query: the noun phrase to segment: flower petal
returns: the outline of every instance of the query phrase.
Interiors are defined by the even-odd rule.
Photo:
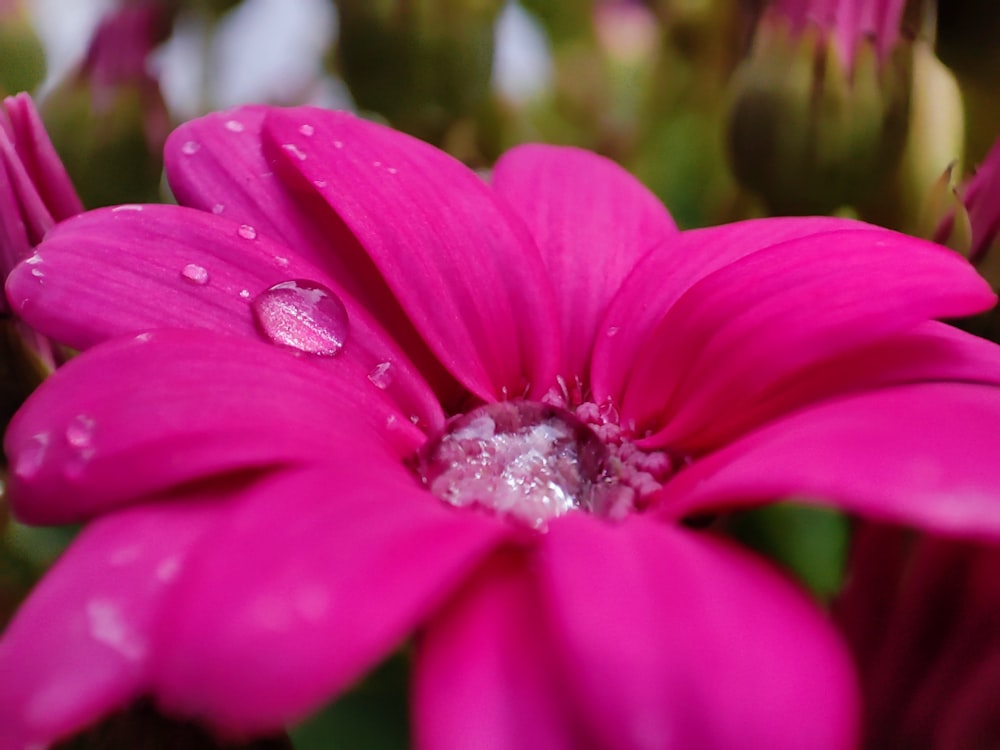
[[[357,239],[313,188],[292,191],[276,174],[274,160],[264,153],[261,130],[269,107],[249,106],[211,114],[180,125],[168,138],[165,149],[165,167],[173,192],[182,205],[194,207],[252,228],[257,237],[274,239],[293,249],[298,259],[322,270],[324,277],[332,280],[392,334],[441,395],[449,396],[456,386],[424,344]]]
[[[992,426],[1000,419],[1000,388],[968,384],[920,384],[893,388],[831,400],[777,420],[684,469],[664,487],[660,500],[664,513],[672,517],[792,497],[833,506],[878,520],[897,521],[941,532],[995,540],[1000,534],[1000,472],[993,458],[1000,450],[1000,437]]]
[[[185,564],[188,551],[231,507],[216,494],[211,500],[196,495],[106,516],[85,529],[20,608],[0,639],[0,732],[0,748],[41,747],[87,726],[108,713],[138,698],[149,686],[149,657],[156,649],[156,626],[164,598]]]
[[[417,414],[422,422],[436,429],[443,422],[436,398],[404,354],[370,314],[330,277],[293,250],[239,225],[213,215],[176,206],[136,205],[94,211],[55,227],[30,260],[16,268],[7,281],[7,291],[15,310],[34,327],[73,348],[84,349],[113,336],[134,333],[156,327],[195,327],[262,340],[249,306],[255,297],[272,286],[290,279],[314,280],[328,287],[346,304],[351,331],[339,358],[329,361],[339,368],[345,358],[369,372],[388,362],[394,374],[384,385],[406,414]]]
[[[161,330],[132,339],[111,341],[67,363],[34,393],[11,423],[4,442],[12,468],[9,483],[13,511],[20,517],[32,523],[69,523],[180,484],[238,471],[274,468],[279,465],[321,463],[339,446],[356,442],[388,445],[399,457],[414,451],[424,435],[369,382],[365,373],[345,364],[343,371],[317,366],[312,357],[298,358],[273,346],[194,331]]]
[[[302,108],[271,111],[264,125],[265,149],[287,173],[290,184],[298,174],[299,190],[317,190],[360,241],[418,331],[446,368],[477,396],[487,400],[524,393],[539,398],[553,385],[558,358],[557,320],[552,289],[540,257],[525,227],[485,183],[458,161],[421,141],[346,113]]]
[[[500,750],[516,747],[572,750],[587,746],[552,659],[551,635],[542,615],[545,606],[526,558],[513,552],[495,555],[425,627],[416,645],[413,689],[415,746],[429,750]]]
[[[303,717],[340,692],[385,657],[438,602],[510,531],[510,526],[482,514],[457,512],[427,493],[399,461],[385,454],[346,446],[322,471],[287,473],[257,483],[246,500],[208,544],[201,546],[172,598],[163,628],[167,636],[156,661],[156,694],[165,710],[205,720],[225,734],[244,736],[275,729]]]
[[[493,170],[493,185],[514,207],[531,230],[556,289],[562,332],[562,375],[569,379],[579,376],[585,383],[596,330],[614,293],[642,255],[678,230],[661,202],[635,178],[612,161],[580,149],[532,144],[519,146],[503,154]]]
[[[857,688],[848,655],[832,628],[807,598],[763,562],[719,540],[638,518],[614,527],[591,517],[577,516],[554,522],[539,552],[538,573],[556,637],[552,645],[563,666],[579,717],[595,746],[623,748],[849,748],[857,735]]]
[[[592,365],[592,383],[595,399],[600,402],[608,398],[619,404],[633,364],[646,345],[651,332],[682,294],[702,278],[719,269],[759,250],[800,237],[812,236],[820,239],[824,233],[866,226],[853,221],[829,218],[774,218],[746,221],[715,227],[679,232],[651,251],[640,261],[623,283],[610,305],[595,342]]]
[[[688,437],[701,426],[752,406],[769,390],[789,381],[803,369],[931,319],[966,315],[990,308],[997,296],[964,258],[941,246],[883,230],[861,229],[798,239],[754,253],[706,276],[684,293],[659,322],[635,364],[620,410],[623,419],[636,421],[640,432],[655,430],[647,444],[692,451]]]

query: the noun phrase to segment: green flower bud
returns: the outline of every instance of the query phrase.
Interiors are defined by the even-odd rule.
[[[336,51],[337,68],[360,108],[381,114],[395,126],[434,143],[441,143],[449,129],[461,119],[475,115],[490,101],[494,23],[502,4],[502,0],[338,0],[340,36]]]
[[[903,40],[893,46],[883,61],[873,39],[859,39],[851,60],[842,60],[835,44],[814,24],[797,33],[782,18],[764,18],[749,58],[736,73],[729,122],[730,157],[735,176],[745,187],[760,194],[772,212],[786,214],[828,213],[846,205],[856,205],[881,190],[899,161],[906,138],[912,81],[912,43]]]

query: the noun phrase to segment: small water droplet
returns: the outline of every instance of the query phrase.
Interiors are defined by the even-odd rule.
[[[190,156],[196,154],[200,150],[201,146],[198,142],[194,141],[187,141],[182,145],[181,149],[183,154]]]
[[[305,280],[291,280],[274,285],[256,297],[251,304],[259,330],[274,343],[290,347],[299,351],[324,356],[334,356],[341,350],[347,337],[349,323],[346,309],[341,301],[331,290],[316,282]]]
[[[251,240],[257,239],[257,231],[253,226],[246,224],[241,224],[238,230],[238,235],[244,239]]]
[[[111,210],[112,213],[127,212],[143,212],[143,206],[139,204],[123,204],[113,207]]]
[[[300,161],[306,160],[307,154],[300,149],[297,145],[288,143],[289,144],[282,144],[282,149],[294,156],[294,157]]]
[[[94,429],[96,422],[93,417],[83,414],[78,414],[70,423],[66,428],[65,435],[67,442],[73,447],[79,449],[87,449],[92,447]]]
[[[378,168],[382,166],[382,163],[383,162],[375,160],[377,161],[373,161],[372,166]]]
[[[45,274],[41,268],[33,267],[30,272],[32,276],[39,279],[44,278]]]
[[[318,179],[313,181],[314,186],[321,189],[327,187],[328,183],[327,180]]]
[[[244,127],[243,123],[237,120],[229,120],[225,123],[225,127],[228,131],[236,133],[242,132],[244,131]]]
[[[391,384],[394,379],[391,362],[385,361],[376,365],[367,376],[371,383],[379,388],[384,390]]]
[[[283,269],[288,268],[290,262],[288,258],[283,256],[275,256],[274,260],[277,266]]]
[[[398,169],[394,167],[387,167],[387,172],[391,174],[396,174],[398,173]]]
[[[43,258],[36,252],[23,262],[27,265],[37,265],[43,263]]]
[[[312,125],[308,124],[303,124],[298,129],[301,134],[305,136],[310,137],[315,133],[315,129]]]
[[[250,295],[250,293],[248,289],[243,289],[239,292],[239,296],[243,299],[249,299]]]
[[[41,468],[47,454],[51,438],[49,432],[41,432],[34,435],[24,444],[16,454],[14,469],[14,473],[25,479],[29,479],[35,476]]]
[[[342,141],[338,140],[333,140],[332,145],[337,149],[341,149],[344,147],[344,143]]]
[[[181,272],[182,277],[187,281],[193,284],[201,286],[207,284],[209,280],[209,275],[207,270],[203,266],[191,263],[185,266]]]
[[[134,340],[141,343],[145,343],[149,342],[152,338],[152,334],[148,332],[144,332],[135,336]]]
[[[613,337],[619,333],[621,327],[615,326],[611,326],[606,330],[606,334],[609,338]]]
[[[213,214],[218,215],[222,214],[225,209],[224,204],[220,203],[216,203],[211,209]]]

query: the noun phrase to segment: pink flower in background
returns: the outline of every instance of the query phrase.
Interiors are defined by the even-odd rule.
[[[0,744],[21,748],[67,735],[143,695],[230,738],[265,733],[301,718],[344,690],[413,634],[413,725],[418,747],[850,747],[857,736],[857,688],[847,652],[820,611],[777,571],[726,541],[675,522],[794,495],[880,518],[995,539],[1000,530],[999,476],[994,463],[1000,415],[997,348],[933,320],[975,313],[993,305],[994,295],[963,259],[939,246],[855,222],[831,219],[764,220],[678,233],[665,209],[631,177],[602,158],[567,148],[524,145],[505,154],[488,183],[427,144],[340,112],[250,107],[202,118],[177,129],[167,144],[167,173],[180,206],[127,205],[90,212],[58,226],[6,283],[10,306],[37,328],[84,353],[48,379],[17,416],[6,436],[13,510],[32,523],[90,523],[28,601],[0,642],[0,705]]]
[[[996,584],[1000,568],[1000,546],[918,533],[896,526],[868,523],[860,525],[845,588],[835,605],[835,613],[859,664],[865,706],[864,737],[865,747],[914,750],[921,748],[952,749],[998,747],[1000,740],[1000,594]]]
[[[851,67],[860,43],[865,40],[872,40],[880,60],[885,60],[900,37],[901,25],[907,0],[773,0],[766,11],[775,19],[781,19],[790,25],[793,33],[800,34],[810,28],[816,29],[833,43],[838,58],[847,69]]]

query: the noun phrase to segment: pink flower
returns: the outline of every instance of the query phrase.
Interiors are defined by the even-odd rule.
[[[906,4],[905,0],[774,0],[766,12],[787,22],[795,34],[800,34],[811,28],[817,30],[834,45],[839,61],[847,68],[851,68],[859,46],[865,40],[872,40],[880,60],[884,61],[900,37],[902,19]]]
[[[180,206],[120,206],[88,213],[53,228],[37,252],[43,280],[22,264],[6,283],[10,304],[41,330],[84,352],[50,378],[17,415],[6,437],[13,511],[28,523],[90,522],[12,622],[1,642],[0,714],[0,746],[22,747],[64,736],[144,694],[174,715],[202,720],[225,736],[249,736],[294,722],[341,692],[413,635],[413,723],[418,747],[850,747],[857,734],[857,687],[847,652],[821,613],[777,571],[721,538],[674,522],[794,495],[881,518],[971,535],[1000,534],[995,453],[1000,415],[997,348],[932,320],[974,313],[993,305],[994,295],[964,259],[936,245],[858,223],[832,219],[765,220],[679,233],[660,203],[618,167],[584,151],[544,146],[519,146],[500,159],[490,184],[426,143],[339,112],[252,107],[202,118],[178,129],[167,144],[167,173]]]
[[[1000,591],[995,584],[1000,570],[1000,546],[946,538],[882,524],[865,523],[856,536],[848,583],[836,604],[835,614],[857,658],[865,701],[865,747],[951,749],[997,747],[1000,742],[1000,626]]]

